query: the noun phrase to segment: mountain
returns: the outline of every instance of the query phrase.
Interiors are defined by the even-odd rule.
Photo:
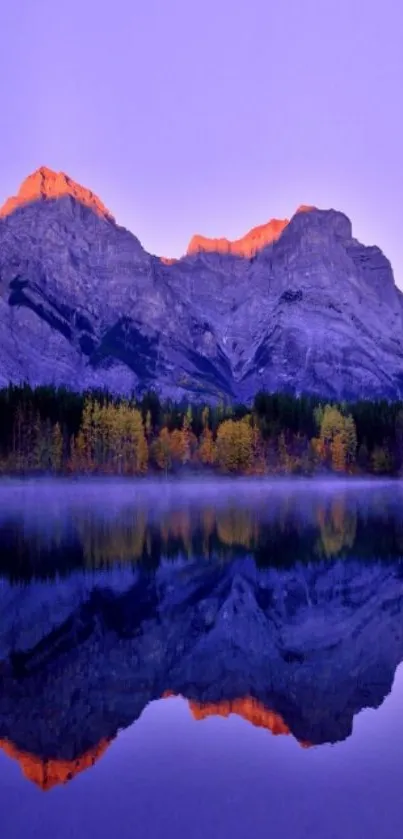
[[[64,384],[75,389],[102,387],[124,394],[154,388],[173,398],[248,400],[260,389],[317,394],[330,398],[385,397],[393,399],[403,396],[403,295],[395,285],[391,265],[378,247],[366,247],[353,238],[350,220],[339,211],[302,207],[288,220],[271,220],[235,242],[193,237],[186,254],[177,261],[148,254],[134,235],[118,225],[98,197],[63,174],[42,167],[24,182],[17,196],[7,201],[0,212],[0,386],[15,382]]]

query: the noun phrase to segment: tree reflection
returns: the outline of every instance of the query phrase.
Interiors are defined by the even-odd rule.
[[[121,565],[143,565],[153,570],[163,561],[185,561],[199,558],[205,561],[230,561],[236,557],[251,555],[260,567],[289,567],[298,562],[321,561],[340,556],[384,559],[400,556],[403,550],[403,529],[398,497],[391,504],[391,497],[374,488],[368,503],[361,503],[359,496],[341,488],[329,494],[305,493],[290,490],[252,503],[244,496],[221,500],[215,505],[201,495],[194,501],[174,500],[161,511],[148,494],[137,496],[136,502],[119,504],[115,510],[109,509],[107,497],[104,508],[94,507],[89,503],[70,505],[56,515],[45,512],[42,516],[28,515],[29,510],[0,511],[0,572],[16,580],[67,574],[76,569],[92,570]]]
[[[333,500],[329,506],[318,506],[317,511],[317,521],[320,533],[320,540],[319,553],[322,550],[326,557],[338,556],[344,549],[352,549],[356,540],[357,526],[357,511],[347,506],[345,498],[338,498]]]

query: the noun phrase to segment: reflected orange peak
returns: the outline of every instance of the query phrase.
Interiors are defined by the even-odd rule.
[[[18,749],[14,744],[7,740],[0,740],[0,747],[8,757],[16,760],[19,764],[23,774],[27,779],[34,783],[44,791],[49,790],[55,786],[64,784],[71,780],[79,773],[91,767],[103,756],[111,741],[107,739],[103,739],[93,748],[87,751],[81,756],[71,760],[50,759],[46,760]]]
[[[215,703],[199,703],[188,699],[189,708],[195,720],[203,720],[210,716],[218,716],[227,717],[232,714],[236,714],[255,726],[265,728],[270,731],[273,735],[289,735],[291,732],[281,715],[267,708],[257,700],[252,697],[245,697],[232,700],[225,700]],[[165,691],[163,697],[167,698],[176,695],[171,691]],[[305,741],[298,741],[303,748],[308,748],[311,744]]]
[[[113,216],[94,193],[78,184],[63,172],[56,172],[46,167],[40,167],[24,180],[17,195],[8,199],[0,209],[0,217],[4,217],[10,214],[19,207],[32,202],[44,199],[53,199],[69,195],[95,212],[101,217],[114,221]]]
[[[236,714],[256,726],[266,728],[271,731],[274,735],[286,734],[290,734],[290,730],[280,715],[273,711],[267,708],[252,697],[247,697],[228,701],[222,701],[218,703],[200,703],[189,701],[189,706],[193,716],[197,720],[205,719],[209,716],[216,715],[227,717],[231,714]]]

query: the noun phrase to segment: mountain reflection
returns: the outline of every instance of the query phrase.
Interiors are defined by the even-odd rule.
[[[274,735],[290,735],[291,731],[282,718],[280,714],[274,712],[269,709],[252,697],[247,697],[243,698],[231,700],[225,700],[215,703],[200,703],[193,701],[189,701],[189,708],[195,720],[203,720],[211,716],[218,716],[227,718],[232,714],[238,715],[248,722],[259,728],[265,728]],[[300,741],[300,745],[306,748],[312,745],[304,741]],[[166,696],[171,695],[167,692]]]
[[[0,749],[9,757],[17,761],[25,778],[32,782],[42,790],[47,791],[56,786],[65,784],[72,780],[81,772],[94,766],[97,761],[104,755],[114,738],[104,739],[83,754],[71,759],[47,758],[28,753],[18,749],[10,740],[0,740]],[[232,714],[242,717],[246,721],[257,727],[267,729],[272,735],[290,735],[291,731],[280,715],[266,708],[253,697],[247,697],[242,699],[224,700],[220,702],[204,704],[189,700],[188,705],[194,721],[203,720],[211,716],[218,716],[227,718]],[[311,744],[302,740],[299,745],[304,748],[309,748]],[[169,690],[162,695],[164,699],[174,696]]]
[[[354,716],[365,707],[378,708],[391,690],[396,667],[403,659],[403,590],[402,533],[394,487],[388,501],[375,490],[370,506],[348,494],[274,497],[266,504],[239,502],[177,506],[164,511],[147,505],[115,509],[110,498],[102,516],[96,507],[65,506],[63,516],[50,508],[46,519],[3,511],[1,539],[5,572],[0,581],[0,747],[19,762],[26,777],[45,790],[66,782],[97,762],[120,731],[136,721],[151,700],[170,701],[169,696],[183,696],[197,725],[211,715],[227,718],[233,713],[270,734],[292,736],[303,747],[339,742],[351,736]]]

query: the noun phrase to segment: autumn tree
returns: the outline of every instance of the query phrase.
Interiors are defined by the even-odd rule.
[[[190,405],[189,405],[186,413],[183,420],[182,431],[183,444],[184,448],[183,463],[189,462],[191,458],[191,436],[192,414],[192,409]]]
[[[160,431],[157,440],[154,441],[153,450],[153,457],[158,467],[165,471],[165,475],[171,469],[172,463],[171,443],[170,434],[167,428],[164,426]]]
[[[187,431],[183,429],[174,429],[169,436],[169,444],[172,466],[177,468],[183,465],[189,458],[189,440]]]
[[[216,461],[216,448],[212,432],[206,424],[200,438],[198,451],[198,455],[201,463],[206,466],[212,466]]]
[[[279,436],[277,444],[278,454],[278,458],[279,466],[280,470],[288,473],[290,470],[290,458],[287,449],[284,432],[282,431]]]
[[[224,420],[218,428],[216,445],[217,449],[217,460],[219,465],[224,471],[248,473],[252,467],[253,455],[253,436],[249,418],[238,421],[230,419]]]
[[[59,423],[57,423],[52,427],[51,450],[51,456],[50,458],[52,471],[56,472],[60,472],[62,468],[63,460],[63,437],[61,429]]]
[[[335,471],[343,472],[351,469],[356,457],[357,440],[356,431],[354,420],[351,415],[344,416],[337,407],[327,404],[323,410],[317,410],[316,415],[321,424],[319,442],[316,446],[317,453],[321,459],[329,463]]]
[[[332,465],[333,469],[338,472],[346,472],[346,449],[342,433],[336,433],[331,441],[330,446]]]

